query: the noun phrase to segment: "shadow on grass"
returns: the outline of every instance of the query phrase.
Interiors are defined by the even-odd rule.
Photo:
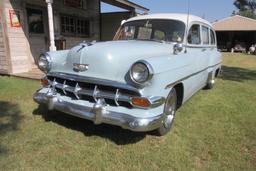
[[[109,139],[118,145],[123,145],[136,143],[145,138],[146,134],[147,133],[140,133],[134,132],[127,130],[125,130],[119,127],[105,124],[97,125],[90,121],[76,117],[57,111],[48,111],[46,106],[42,105],[38,105],[40,106],[32,113],[35,115],[41,115],[46,122],[53,122],[63,126],[69,129],[82,132],[85,136],[98,136]]]
[[[222,66],[223,73],[222,74],[220,78],[224,80],[228,80],[242,82],[248,80],[256,80],[256,70],[251,70],[243,68],[233,67],[226,66]]]
[[[9,103],[11,102],[0,101],[0,137],[8,133],[9,132],[17,131],[19,128],[19,124],[23,117],[21,116],[21,112],[19,107],[17,104]],[[1,140],[0,143],[0,155],[4,153],[7,153],[7,149],[1,146]]]

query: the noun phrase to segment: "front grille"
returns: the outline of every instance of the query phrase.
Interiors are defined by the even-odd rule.
[[[99,99],[104,99],[107,104],[111,106],[122,106],[128,108],[132,108],[132,105],[130,103],[130,98],[136,96],[136,97],[140,96],[140,94],[137,90],[132,87],[127,86],[123,84],[123,85],[119,83],[107,81],[105,85],[103,81],[95,81],[95,79],[91,82],[90,83],[90,79],[83,78],[83,81],[80,76],[80,78],[76,80],[74,78],[74,74],[70,79],[67,75],[63,78],[56,76],[48,75],[47,77],[50,83],[51,87],[55,89],[60,95],[67,96],[75,100],[83,100],[88,101],[94,103]]]

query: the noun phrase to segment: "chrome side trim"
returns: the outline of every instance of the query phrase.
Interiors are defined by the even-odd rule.
[[[112,87],[116,88],[129,90],[135,92],[139,94],[141,94],[139,90],[136,88],[127,84],[109,80],[101,79],[90,77],[82,76],[71,74],[55,72],[50,72],[52,73],[48,73],[47,76],[50,76],[59,78],[72,81],[82,82],[103,85]]]
[[[153,117],[139,118],[141,117],[135,117],[128,114],[111,111],[107,110],[107,107],[103,99],[99,99],[97,102],[92,108],[65,101],[59,99],[59,97],[51,93],[42,93],[36,92],[33,97],[34,101],[40,104],[46,104],[50,110],[54,109],[71,115],[89,120],[93,121],[95,124],[99,124],[104,123],[119,126],[125,129],[128,129],[134,131],[140,132],[151,131],[159,128],[162,123],[163,119],[163,114],[160,114]]]
[[[204,69],[194,73],[187,76],[172,83],[168,84],[165,88],[166,89],[172,88],[172,87],[178,83],[179,83],[185,80],[198,74],[210,68],[212,68],[216,66],[221,64],[221,62],[216,64],[215,65],[209,66],[205,68]]]

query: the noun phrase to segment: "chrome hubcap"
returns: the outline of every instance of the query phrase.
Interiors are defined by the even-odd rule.
[[[173,121],[175,116],[176,111],[177,101],[176,91],[174,90],[172,90],[168,97],[167,102],[166,100],[165,108],[164,112],[165,114],[163,122],[165,128],[167,128],[171,127]]]

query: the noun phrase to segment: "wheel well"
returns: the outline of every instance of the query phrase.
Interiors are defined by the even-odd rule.
[[[217,78],[219,76],[220,68],[218,68],[215,72],[215,77]]]
[[[176,91],[177,95],[177,108],[180,108],[182,104],[183,100],[184,92],[184,87],[182,83],[180,83],[174,86],[174,87]]]

